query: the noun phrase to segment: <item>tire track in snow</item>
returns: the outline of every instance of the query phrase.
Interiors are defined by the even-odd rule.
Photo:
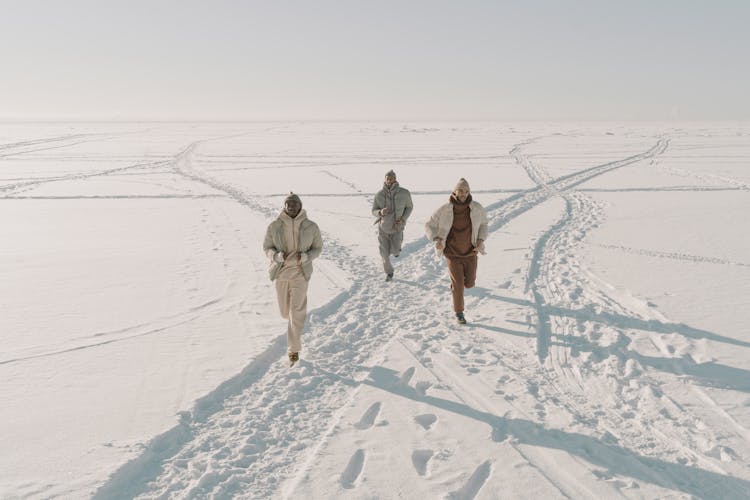
[[[147,162],[95,172],[85,173],[76,173],[64,175],[56,177],[50,177],[38,180],[19,182],[0,186],[0,193],[5,192],[13,192],[21,189],[26,190],[42,185],[54,182],[67,181],[83,180],[96,177],[107,176],[113,174],[141,168],[159,168],[170,164],[170,161],[159,161],[157,162]],[[13,196],[7,194],[2,197],[9,198]]]
[[[538,339],[537,344],[537,353],[540,361],[544,361],[548,354],[551,335],[549,317],[544,308],[545,302],[540,290],[536,283],[541,274],[542,259],[545,249],[552,239],[557,238],[561,231],[572,223],[574,219],[573,208],[573,197],[565,192],[589,180],[594,177],[632,164],[663,153],[668,145],[668,140],[661,139],[649,151],[617,161],[594,167],[553,180],[535,164],[528,159],[522,152],[524,144],[518,145],[511,150],[511,154],[524,169],[545,195],[535,205],[559,193],[566,202],[566,208],[563,217],[539,239],[534,249],[532,258],[527,278],[527,290],[533,294],[539,319],[537,330]],[[577,201],[592,204],[583,199],[583,195],[578,194]],[[514,213],[528,208],[521,206]],[[498,222],[492,224],[494,230]]]
[[[675,260],[687,261],[691,262],[716,264],[737,266],[744,267],[750,267],[750,264],[720,258],[700,256],[674,252],[663,252],[654,250],[633,248],[619,245],[595,244],[599,247],[637,255]]]
[[[241,300],[227,303],[221,298],[215,298],[177,314],[164,317],[140,324],[113,331],[99,332],[81,337],[68,341],[63,345],[50,348],[45,346],[42,350],[35,348],[19,352],[12,357],[0,360],[0,365],[10,364],[30,360],[60,355],[103,346],[114,343],[132,340],[136,338],[158,334],[192,322],[200,318],[224,313],[237,307],[241,304]]]
[[[75,338],[62,345],[25,350],[0,360],[0,365],[8,364],[70,353],[161,333],[208,316],[218,315],[237,308],[243,303],[239,294],[239,284],[231,282],[221,297],[214,298],[179,313],[162,317],[143,323],[116,330],[95,333]],[[73,174],[57,178],[26,183],[27,186],[62,180],[84,179],[132,169],[155,166],[169,166],[175,170],[179,169],[179,164],[197,143],[193,143],[176,154],[171,160],[133,165],[87,174]],[[0,199],[22,199],[25,197],[7,196]],[[205,195],[212,197],[219,195]],[[5,187],[0,187],[1,192]],[[199,194],[200,198],[206,197]]]
[[[187,194],[184,195],[178,194],[172,195],[117,195],[63,196],[6,196],[0,197],[0,200],[121,200],[125,199],[132,200],[138,200],[142,199],[157,200],[161,199],[165,200],[182,199],[209,199],[226,198],[226,195],[212,194],[203,195]]]
[[[78,141],[60,145],[43,147],[31,149],[27,149],[0,154],[0,158],[10,158],[36,152],[52,150],[62,149],[74,146],[85,143],[92,142],[92,140],[82,140]]]
[[[657,165],[657,167],[669,173],[683,177],[691,177],[704,182],[718,181],[724,184],[728,184],[734,188],[744,191],[750,191],[750,185],[746,182],[729,177],[706,173],[701,173],[679,168],[662,165]],[[716,158],[712,156],[709,158]]]
[[[586,391],[579,364],[570,362],[569,356],[574,350],[572,341],[577,335],[578,320],[574,318],[553,316],[548,311],[550,305],[574,309],[586,287],[585,280],[577,279],[575,271],[578,267],[574,252],[588,231],[598,226],[603,220],[603,208],[589,197],[577,192],[559,193],[565,202],[563,217],[538,239],[533,252],[527,278],[526,291],[532,293],[537,314],[537,356],[541,362],[548,360],[554,375],[545,374],[547,383],[556,393],[557,398],[575,415],[582,417],[589,413],[585,399]],[[525,169],[532,180],[539,185],[549,189],[550,178],[543,169],[523,154],[522,148],[514,148],[513,153],[518,163]],[[619,435],[617,426],[604,425],[604,432]],[[554,323],[558,343],[551,343]],[[612,420],[619,423],[623,423],[617,414]],[[591,303],[601,303],[595,298],[589,297]],[[629,311],[617,311],[628,315]]]
[[[640,372],[643,365],[661,369],[660,365],[628,349],[629,339],[623,332],[607,327],[609,336],[615,335],[616,341],[605,348],[597,348],[596,335],[593,342],[581,338],[581,333],[597,335],[599,326],[589,333],[590,326],[580,322],[582,318],[555,316],[554,321],[559,341],[553,345],[550,366],[558,376],[548,379],[549,385],[557,390],[559,397],[572,403],[571,409],[580,415],[592,414],[607,415],[604,426],[606,434],[622,435],[625,429],[632,429],[634,415],[625,419],[608,408],[591,408],[587,398],[591,388],[590,375],[600,376],[602,370],[618,378],[630,379],[630,390],[636,383],[639,408],[643,406],[644,397],[652,400],[653,411],[646,417],[651,419],[652,423],[638,422],[639,433],[627,432],[627,440],[633,444],[642,443],[645,449],[650,445],[642,442],[641,436],[655,436],[666,450],[673,449],[676,443],[694,442],[694,433],[703,435],[701,439],[714,440],[711,436],[696,429],[694,425],[679,426],[669,425],[662,429],[661,412],[679,406],[656,388],[659,384]],[[603,208],[583,194],[575,192],[563,195],[567,207],[562,218],[538,240],[530,268],[528,286],[533,293],[539,320],[537,329],[541,339],[538,343],[539,357],[543,360],[547,357],[551,336],[550,305],[571,310],[597,308],[624,317],[639,317],[639,315],[622,307],[617,301],[588,285],[588,281],[582,274],[573,252],[578,247],[588,231],[598,226],[603,220]],[[678,444],[679,453],[688,457],[704,468],[722,474],[727,473],[694,449]],[[539,168],[522,156],[519,160],[535,182],[546,182],[538,173]],[[581,348],[593,353],[592,359],[571,364],[568,355],[573,352],[577,357]],[[626,361],[623,367],[607,367],[605,353]],[[624,407],[634,405],[621,393],[615,393]]]
[[[4,144],[0,144],[0,158],[4,158],[14,156],[18,156],[34,152],[65,148],[89,142],[106,140],[120,136],[148,132],[152,129],[143,129],[125,132],[105,133],[86,133],[70,134],[46,138],[33,139]],[[57,143],[65,143],[52,146],[42,147],[36,148],[36,146],[42,146]],[[14,149],[25,148],[31,147],[35,149],[21,149],[17,151],[13,151]],[[10,154],[5,151],[11,150]],[[66,143],[66,141],[74,141]]]
[[[36,151],[38,150],[30,150],[14,151],[6,154],[5,151],[32,146],[32,147],[36,146],[69,141],[77,141],[68,144],[53,146],[55,148],[65,147],[89,141],[81,141],[81,139],[86,139],[92,137],[102,137],[103,134],[84,133],[82,134],[71,134],[48,138],[33,139],[29,140],[3,144],[0,145],[0,158],[13,155]],[[42,148],[45,149],[52,149],[50,148]]]
[[[531,188],[509,198],[487,206],[488,211],[497,212],[490,217],[489,229],[493,231],[498,229],[516,217],[546,201],[558,193],[562,193],[603,174],[663,153],[670,142],[666,139],[659,139],[655,145],[647,151],[619,160],[592,167],[557,178],[537,187]],[[510,152],[515,156],[519,154],[518,146]]]

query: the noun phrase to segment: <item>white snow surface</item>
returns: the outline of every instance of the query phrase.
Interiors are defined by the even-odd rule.
[[[0,498],[479,498],[750,498],[750,125],[730,123],[663,124],[321,123],[0,123]],[[277,216],[287,192],[299,193],[309,216],[323,231],[324,252],[314,264],[301,362],[291,369],[286,360],[285,321],[280,318],[261,245],[266,225]],[[477,286],[467,292],[466,327],[454,323],[446,267],[423,236],[424,221],[446,198],[459,177],[465,177],[490,216],[487,255],[480,257]],[[387,170],[393,168],[415,201],[393,283],[384,282],[370,206]]]

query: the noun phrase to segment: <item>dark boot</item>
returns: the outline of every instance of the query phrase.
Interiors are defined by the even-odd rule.
[[[295,352],[289,352],[288,355],[290,363],[290,366],[292,366],[297,362],[299,361],[299,354]]]
[[[457,322],[460,324],[465,324],[467,323],[463,312],[457,312],[456,315]]]

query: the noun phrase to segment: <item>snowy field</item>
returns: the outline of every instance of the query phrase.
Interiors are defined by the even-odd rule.
[[[673,124],[291,123],[0,123],[0,498],[545,498],[750,498],[750,126],[724,123]],[[301,363],[290,370],[285,359],[285,323],[279,316],[261,245],[265,230],[290,189],[300,195],[308,215],[323,231],[324,252],[315,263]],[[423,236],[423,224],[463,175],[490,216],[487,256],[480,257],[477,287],[467,292],[467,327],[454,324],[447,271]],[[415,202],[393,283],[384,283],[370,207],[372,196],[391,167]]]

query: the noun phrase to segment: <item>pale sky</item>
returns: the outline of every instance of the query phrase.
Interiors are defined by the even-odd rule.
[[[308,1],[150,0],[0,0],[0,118],[204,119],[231,120],[395,119],[536,120],[750,120],[750,0],[495,1],[323,0]]]

